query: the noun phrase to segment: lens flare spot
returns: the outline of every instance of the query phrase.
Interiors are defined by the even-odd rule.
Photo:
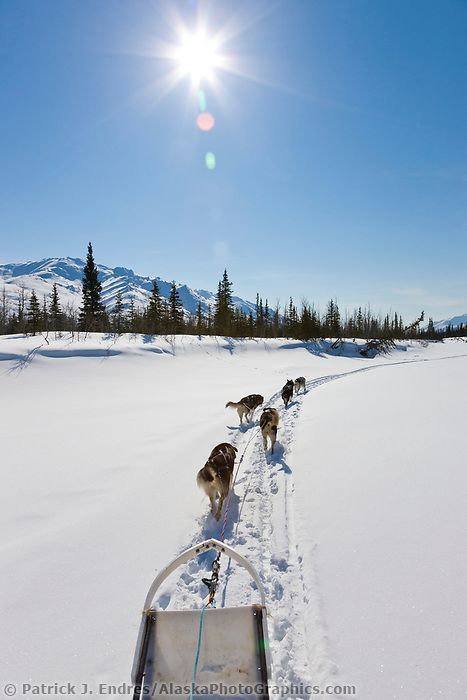
[[[199,90],[198,95],[198,104],[200,112],[205,112],[207,107],[206,98],[205,94],[203,90]]]
[[[215,121],[213,116],[208,112],[203,112],[198,115],[197,120],[196,119],[198,128],[202,131],[210,131],[214,127]]]
[[[214,170],[216,167],[216,159],[215,154],[211,152],[207,152],[205,156],[205,163],[208,170]]]

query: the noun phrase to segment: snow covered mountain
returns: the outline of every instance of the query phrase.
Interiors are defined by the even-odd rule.
[[[34,290],[40,299],[51,293],[53,284],[56,284],[63,307],[79,307],[81,300],[81,283],[85,262],[78,258],[67,258],[49,258],[36,262],[0,265],[0,291],[5,285],[6,295],[11,301],[15,300],[23,287],[28,292]],[[98,263],[99,275],[102,286],[102,295],[104,304],[109,309],[113,308],[117,293],[121,291],[125,307],[128,307],[132,298],[138,308],[146,305],[152,285],[152,278],[136,275],[133,270],[122,267],[111,268]],[[199,301],[204,311],[213,306],[215,301],[214,293],[204,290],[195,290],[184,284],[179,284],[178,289],[183,306],[188,313],[195,313]],[[248,313],[255,310],[254,304],[234,296],[233,301],[237,307]],[[162,297],[168,298],[171,283],[156,277]]]
[[[434,321],[434,325],[436,330],[444,330],[447,326],[451,326],[451,328],[456,328],[462,324],[467,324],[467,312],[466,314],[455,316],[451,318],[435,322]]]

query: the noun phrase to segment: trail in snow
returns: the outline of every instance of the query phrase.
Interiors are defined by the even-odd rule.
[[[274,454],[265,453],[258,423],[259,410],[253,423],[229,429],[228,440],[238,448],[238,458],[245,457],[231,498],[224,540],[246,556],[258,570],[265,588],[269,615],[269,628],[273,673],[272,682],[277,685],[322,684],[332,680],[337,671],[328,651],[326,627],[321,610],[321,599],[315,566],[313,576],[305,580],[301,566],[302,560],[295,534],[293,507],[294,484],[292,471],[287,462],[303,400],[314,390],[323,385],[356,374],[389,366],[446,359],[465,355],[436,358],[422,358],[379,364],[315,378],[306,382],[306,392],[294,396],[287,409],[283,405],[280,390],[271,395],[263,406],[274,406],[279,410],[280,422],[277,441]],[[162,607],[200,607],[208,591],[200,579],[209,574],[214,555],[209,553],[190,562],[177,581],[160,594],[158,604]],[[239,567],[225,558],[221,563],[221,575],[217,598],[222,606],[250,604],[257,596],[254,584],[239,575]],[[218,523],[209,513],[198,518],[197,527],[187,547],[210,537],[220,539],[225,511]]]
[[[286,410],[283,405],[280,390],[274,393],[264,405],[277,407],[280,414],[279,432],[274,454],[265,454],[257,420],[248,427],[231,428],[228,439],[237,447],[239,458],[245,453],[244,463],[232,495],[225,539],[249,559],[259,571],[266,592],[269,614],[270,640],[273,670],[273,683],[290,685],[302,683],[323,682],[333,675],[335,668],[327,652],[324,622],[321,618],[317,581],[305,581],[301,568],[301,558],[295,537],[293,511],[293,476],[287,460],[302,402],[309,391],[323,384],[346,376],[347,372],[307,381],[307,392],[295,395]],[[170,604],[179,607],[199,607],[208,590],[200,580],[209,573],[213,555],[208,554],[189,563],[188,568],[172,588],[166,588],[159,597],[158,604],[165,608]],[[224,559],[218,595],[222,605],[248,605],[255,596],[254,586],[238,575],[238,567]],[[209,514],[198,519],[198,527],[187,547],[209,537],[220,538],[223,517],[218,523]]]
[[[301,558],[295,538],[293,511],[293,475],[287,463],[287,457],[305,393],[295,395],[287,409],[283,407],[280,390],[272,395],[264,405],[277,407],[280,414],[279,434],[274,455],[265,454],[257,420],[247,427],[231,428],[228,439],[237,447],[239,458],[245,453],[244,463],[232,495],[225,537],[226,541],[245,555],[258,569],[265,589],[270,615],[270,636],[274,683],[288,685],[328,679],[336,669],[327,654],[324,623],[321,619],[316,581],[304,581],[301,565]],[[199,607],[208,590],[200,580],[208,574],[213,558],[211,553],[192,561],[172,588],[165,589],[157,602],[164,608],[171,604],[177,606]],[[219,589],[222,605],[249,604],[255,596],[254,585],[237,576],[238,567],[224,560],[224,575],[221,579]],[[209,514],[198,519],[198,527],[187,547],[210,537],[220,538],[223,517],[218,523]],[[343,377],[348,373],[319,377],[307,382],[307,392],[325,383]],[[306,620],[313,622],[308,630]]]

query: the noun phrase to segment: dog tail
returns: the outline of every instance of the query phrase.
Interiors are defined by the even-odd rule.
[[[203,486],[207,483],[214,481],[214,478],[210,470],[205,467],[201,469],[200,469],[197,475],[197,483],[198,487],[203,488]]]
[[[264,411],[260,418],[260,427],[262,430],[266,428],[271,421],[271,414]],[[264,410],[267,411],[267,409]]]
[[[229,407],[236,408],[241,404],[234,402],[231,401],[227,402],[225,407],[227,408]]]
[[[222,496],[227,497],[230,489],[233,474],[232,470],[229,466],[225,465],[221,465],[216,468],[217,480],[217,486],[221,492]]]
[[[200,470],[197,475],[196,482],[197,480],[197,484],[201,489],[202,485],[203,481],[204,481],[202,473],[202,470]]]

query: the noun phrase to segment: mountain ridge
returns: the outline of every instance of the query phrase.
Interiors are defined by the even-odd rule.
[[[56,284],[63,308],[79,308],[81,301],[83,268],[86,262],[80,258],[64,257],[57,257],[21,263],[7,263],[0,266],[0,287],[4,285],[7,298],[10,302],[16,300],[23,287],[27,293],[34,290],[40,299],[52,292],[52,286]],[[118,291],[122,294],[124,308],[129,308],[132,298],[137,308],[143,308],[147,304],[152,287],[153,280],[156,279],[160,289],[161,298],[168,298],[170,292],[171,282],[155,277],[138,275],[130,268],[119,266],[112,268],[100,263],[96,263],[102,288],[102,300],[108,311],[113,309]],[[183,283],[176,285],[185,311],[189,314],[195,313],[199,302],[204,312],[215,306],[215,293],[203,289],[197,290]],[[247,313],[255,311],[255,304],[233,295],[234,306]]]
[[[451,317],[451,318],[438,321],[434,321],[434,326],[436,330],[445,330],[449,325],[453,329],[457,328],[461,325],[467,325],[467,313],[463,314]]]
[[[44,295],[50,295],[54,283],[56,284],[63,307],[77,309],[81,303],[83,269],[86,262],[80,258],[66,257],[56,257],[18,263],[8,263],[0,265],[0,288],[5,285],[6,297],[13,304],[24,287],[27,292],[35,291],[41,301]],[[136,274],[133,269],[122,266],[110,267],[98,262],[99,278],[102,284],[102,300],[107,309],[112,311],[118,291],[122,293],[123,305],[127,310],[133,298],[136,308],[143,308],[147,304],[152,286],[153,279],[157,280],[162,298],[167,299],[170,292],[171,282],[155,277],[144,276]],[[195,289],[181,282],[177,287],[183,306],[187,314],[195,313],[199,301],[204,313],[213,308],[215,303],[215,293],[202,289]],[[450,318],[434,321],[435,330],[444,330],[448,325],[454,329],[463,324],[467,324],[467,313],[457,315]],[[255,303],[234,295],[233,300],[236,307],[247,313],[255,313]]]

